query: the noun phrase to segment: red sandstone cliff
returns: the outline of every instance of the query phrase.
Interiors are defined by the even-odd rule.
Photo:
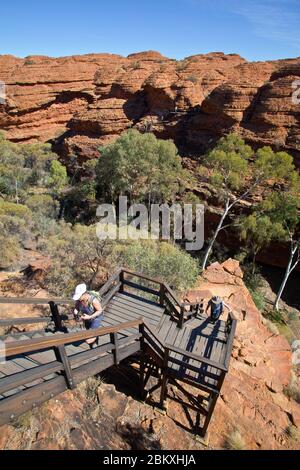
[[[292,83],[300,77],[300,58],[269,62],[249,62],[235,54],[212,53],[204,55],[196,55],[179,62],[164,57],[157,52],[150,51],[131,55],[126,58],[117,55],[101,54],[55,58],[32,56],[22,59],[6,55],[0,57],[0,78],[6,85],[7,103],[0,105],[0,129],[4,130],[8,138],[16,142],[45,141],[58,139],[60,151],[66,156],[77,154],[83,158],[97,156],[99,145],[108,142],[131,126],[141,130],[150,129],[158,136],[164,138],[173,138],[182,151],[196,155],[200,153],[224,132],[237,131],[253,144],[269,144],[292,152],[298,162],[300,157],[300,104],[292,103]]]

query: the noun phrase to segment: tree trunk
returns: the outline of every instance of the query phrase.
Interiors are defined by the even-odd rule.
[[[295,253],[296,253],[298,248],[297,243],[294,247],[293,245],[293,241],[291,241],[291,247],[289,261],[286,269],[285,274],[275,300],[274,305],[274,307],[278,312],[279,308],[279,302],[289,277],[294,268],[298,265],[297,261],[294,265],[292,265]]]
[[[222,228],[225,219],[228,214],[230,208],[229,204],[229,200],[227,200],[226,203],[224,211],[218,225],[210,242],[207,248],[202,265],[202,270],[205,270],[211,252],[214,244],[219,233]]]

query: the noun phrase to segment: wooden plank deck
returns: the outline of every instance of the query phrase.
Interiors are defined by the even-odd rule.
[[[164,312],[164,308],[159,304],[129,293],[117,293],[104,309],[103,327],[115,326],[121,323],[142,318],[153,330],[161,341],[181,349],[207,358],[224,365],[226,349],[225,322],[218,321],[216,325],[209,324],[206,317],[201,316],[186,323],[181,330],[176,321]],[[0,379],[21,372],[57,361],[53,350],[44,350],[12,357],[4,365],[0,365]],[[82,352],[91,350],[84,340],[80,342],[66,345],[67,356],[75,363],[80,363],[77,359]],[[55,377],[60,373],[53,373],[0,395],[0,399],[14,394]],[[197,376],[204,375],[191,370],[187,371],[182,365],[171,363],[170,367],[181,376],[188,375],[192,380],[197,380]],[[181,353],[172,352],[170,356],[179,361],[183,361],[195,368],[199,367],[199,363],[192,359],[185,359]],[[138,333],[138,327],[118,331],[119,341]],[[210,385],[216,385],[213,375],[218,376],[217,370],[210,366],[206,366],[206,371],[211,373],[212,377],[207,379]],[[100,336],[99,347],[110,343],[109,335]],[[42,333],[39,331],[34,334],[30,333],[30,337],[43,337]],[[25,333],[17,336],[19,340],[28,339]],[[15,338],[8,336],[6,341],[10,341]],[[78,327],[69,331],[81,331]],[[44,333],[47,337],[53,333]]]
[[[226,324],[224,321],[219,321],[214,325],[210,323],[207,317],[200,315],[196,318],[191,320],[184,325],[182,329],[178,328],[177,324],[170,316],[164,315],[162,320],[156,329],[159,339],[163,342],[190,353],[196,354],[197,356],[206,358],[225,366],[225,358],[227,347],[227,338],[225,334]],[[199,361],[185,357],[183,353],[170,352],[170,357],[175,359],[176,362],[169,362],[168,366],[171,371],[180,378],[189,379],[205,386],[217,387],[221,371],[212,366],[199,363]],[[193,370],[189,369],[187,366],[192,366]],[[186,366],[182,364],[183,360]]]
[[[42,318],[36,317],[32,319],[39,325],[35,331],[5,335],[4,339],[7,343],[7,360],[5,364],[0,364],[0,424],[8,421],[54,396],[69,388],[73,388],[81,381],[104,370],[141,351],[141,365],[146,354],[152,355],[163,378],[167,372],[169,379],[189,383],[217,397],[227,371],[236,324],[236,320],[232,321],[234,326],[229,336],[232,319],[227,322],[219,321],[213,326],[201,313],[200,304],[189,304],[189,315],[183,316],[185,305],[180,303],[176,296],[166,284],[123,269],[115,273],[99,291],[103,297],[104,317],[101,327],[98,331],[98,346],[91,349],[84,340],[92,336],[93,330],[86,331],[83,324],[76,324],[68,313],[61,317],[54,302],[44,298],[42,303],[50,303],[52,317],[57,333],[41,331]],[[57,304],[73,305],[70,301],[57,300]],[[140,285],[132,281],[137,277],[144,280]],[[1,322],[7,326],[14,324],[7,319]],[[162,395],[166,396],[165,385],[161,385]],[[156,302],[148,299],[149,295],[158,298]],[[24,299],[15,299],[13,303],[22,303]],[[145,287],[144,281],[150,281],[150,287]],[[23,324],[24,319],[18,318],[19,324]],[[67,337],[63,326],[68,326]],[[213,410],[215,400],[211,400]],[[123,277],[129,274],[129,280]],[[164,378],[160,383],[167,382]],[[31,299],[25,299],[29,304]]]

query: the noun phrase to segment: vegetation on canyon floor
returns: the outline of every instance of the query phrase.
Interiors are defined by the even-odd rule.
[[[152,134],[129,130],[112,143],[100,149],[102,158],[79,164],[75,155],[68,165],[68,171],[48,144],[13,144],[0,135],[0,216],[1,268],[8,268],[17,264],[22,248],[34,245],[35,249],[51,257],[51,265],[46,278],[47,287],[57,294],[66,295],[77,281],[85,281],[94,288],[98,287],[113,268],[124,264],[133,269],[145,271],[152,276],[162,276],[176,290],[183,291],[192,286],[208,261],[221,260],[224,254],[218,248],[218,237],[221,231],[226,231],[241,241],[229,254],[240,260],[244,269],[246,280],[256,304],[260,310],[265,310],[264,298],[259,289],[256,262],[257,253],[274,241],[284,241],[290,243],[290,255],[285,274],[274,305],[278,309],[280,297],[291,273],[299,263],[299,177],[291,156],[284,152],[276,152],[267,146],[254,151],[239,136],[232,134],[222,138],[216,146],[202,158],[195,171],[185,170],[174,142],[158,139]],[[222,214],[202,252],[191,256],[173,241],[165,242],[146,240],[136,242],[120,240],[99,240],[96,235],[96,207],[99,202],[116,202],[119,195],[126,195],[130,202],[155,203],[189,202],[198,203],[203,202],[192,189],[203,182],[208,185],[216,199]],[[268,319],[276,323],[281,323],[270,314]]]

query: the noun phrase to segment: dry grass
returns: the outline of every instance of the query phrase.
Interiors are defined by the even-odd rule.
[[[296,402],[300,404],[300,389],[298,384],[297,377],[294,371],[292,369],[291,376],[291,377],[289,385],[284,389],[284,393],[287,397],[292,399],[296,401]]]
[[[77,387],[80,392],[86,395],[87,398],[91,400],[95,400],[97,397],[97,392],[98,388],[104,383],[103,377],[102,379],[100,376],[90,377],[86,380],[80,384]]]
[[[244,440],[239,431],[237,429],[235,430],[234,430],[229,434],[225,440],[225,448],[229,450],[244,450],[246,449],[246,445]]]
[[[278,329],[276,325],[272,322],[270,320],[266,320],[265,323],[265,324],[268,329],[273,335],[278,336],[280,334]]]
[[[300,431],[296,426],[292,425],[291,425],[286,428],[286,433],[288,436],[288,438],[298,443],[300,443]]]
[[[27,412],[18,417],[13,424],[16,428],[24,431],[30,429],[32,425],[32,421],[33,417],[32,411],[27,411]]]

